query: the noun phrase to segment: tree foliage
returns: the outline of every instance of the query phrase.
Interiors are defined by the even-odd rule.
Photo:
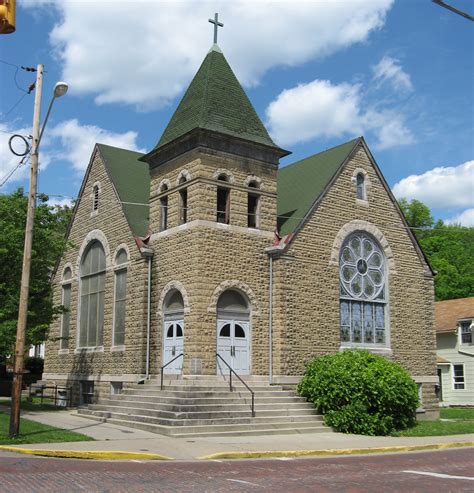
[[[437,273],[435,280],[435,300],[446,300],[474,296],[474,228],[454,224],[449,226],[441,220],[435,223],[428,207],[416,200],[409,202],[405,199],[401,199],[399,203],[409,225],[413,230],[419,241],[422,248],[432,267]]]
[[[346,350],[340,353],[317,358],[308,364],[303,378],[298,387],[299,393],[313,403],[318,410],[324,414],[325,423],[342,433],[355,433],[369,435],[385,435],[415,425],[415,413],[418,403],[418,394],[417,387],[408,373],[399,364],[365,350]]]
[[[51,276],[57,260],[65,246],[64,234],[71,215],[72,209],[66,206],[51,206],[47,204],[49,198],[45,195],[39,195],[35,218],[31,263],[27,326],[25,346],[44,342],[48,327],[55,314],[59,313],[60,308],[53,306],[51,294]],[[0,358],[0,362],[13,352],[15,343],[20,289],[27,207],[27,197],[21,188],[11,194],[0,195]]]

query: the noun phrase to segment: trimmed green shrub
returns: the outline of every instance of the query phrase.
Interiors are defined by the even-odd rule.
[[[43,372],[44,364],[44,360],[40,357],[29,356],[25,358],[24,363],[24,368],[30,372],[31,373],[37,375],[41,375]]]
[[[340,432],[370,435],[387,435],[396,430],[400,430],[415,425],[415,414],[418,403],[418,391],[416,385],[406,370],[399,365],[381,356],[375,355],[365,350],[345,350],[343,352],[318,358],[307,364],[305,375],[298,387],[298,392],[312,402],[319,411],[324,414],[325,423]]]

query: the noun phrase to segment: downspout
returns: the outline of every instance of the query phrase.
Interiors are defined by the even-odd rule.
[[[272,253],[269,253],[269,384],[272,385],[273,383],[273,333],[272,335],[273,330],[272,323],[273,319],[272,315],[273,307],[273,257]]]
[[[147,258],[148,269],[147,278],[147,306],[146,329],[146,356],[145,377],[146,381],[150,376],[150,359],[151,337],[151,294],[152,286],[151,282],[152,276],[152,266],[153,250],[149,248],[145,248],[141,247],[140,250],[143,256]]]

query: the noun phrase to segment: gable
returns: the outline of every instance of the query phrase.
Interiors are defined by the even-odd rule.
[[[277,208],[279,233],[283,236],[290,233],[295,232],[306,216],[315,202],[325,189],[350,154],[359,142],[360,138],[358,138],[309,157],[280,169],[278,173],[278,203]]]

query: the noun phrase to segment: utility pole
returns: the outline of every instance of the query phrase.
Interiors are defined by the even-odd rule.
[[[10,427],[9,431],[10,437],[17,437],[19,433],[20,417],[20,407],[22,388],[22,379],[24,367],[25,335],[26,331],[30,277],[31,257],[34,221],[36,205],[37,180],[38,164],[38,150],[40,139],[40,118],[43,74],[44,65],[40,64],[37,67],[37,74],[33,122],[33,134],[31,160],[30,175],[30,182],[28,200],[23,259],[22,272],[18,319],[15,351],[10,423]]]

